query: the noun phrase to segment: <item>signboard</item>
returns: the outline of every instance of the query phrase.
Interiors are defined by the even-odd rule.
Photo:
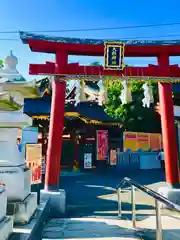
[[[137,133],[135,132],[124,132],[124,151],[127,151],[129,149],[133,151],[137,151],[138,147],[137,149]]]
[[[104,69],[107,70],[122,70],[124,67],[124,43],[120,42],[105,42],[104,45],[104,56],[105,62]]]
[[[108,130],[97,130],[96,135],[97,133],[97,160],[107,160],[108,158]]]
[[[92,153],[85,153],[84,156],[84,169],[91,169],[92,167]]]
[[[29,143],[29,144],[33,143],[34,144],[38,142],[38,128],[36,127],[25,127],[22,132],[22,144],[26,144]]]
[[[155,151],[157,151],[162,148],[161,144],[162,146],[162,139],[160,134],[149,134],[150,136],[149,135],[150,139],[149,138],[150,142],[150,148]]]
[[[149,133],[131,132],[124,132],[124,151],[127,151],[128,149],[132,151],[143,150],[143,151],[147,151],[150,149],[154,151],[158,151],[158,150],[162,149],[162,139],[161,134],[155,133]]]
[[[40,144],[27,144],[26,147],[26,157],[27,165],[31,170],[32,168],[32,175],[31,184],[40,184],[42,181],[42,145]]]
[[[137,149],[140,149],[144,151],[148,151],[150,149],[149,140],[149,134],[147,133],[142,133],[138,132],[137,135]]]
[[[116,165],[117,161],[117,159],[116,150],[111,150],[110,153],[110,165],[113,165],[111,166]]]

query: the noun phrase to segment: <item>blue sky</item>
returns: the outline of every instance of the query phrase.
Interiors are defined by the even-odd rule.
[[[29,1],[25,0],[1,0],[0,15],[0,31],[11,31],[22,30],[26,31],[39,30],[57,30],[89,28],[114,27],[119,26],[129,26],[136,25],[169,23],[176,22],[180,22],[180,13],[179,15],[180,4],[180,0],[153,0],[149,1],[139,0],[130,0],[126,1],[114,0],[113,1],[107,0],[33,0]],[[175,26],[170,26],[147,28],[116,30],[78,32],[74,32],[50,34],[49,35],[63,36],[68,37],[119,39],[124,38],[133,38],[151,36],[158,40],[158,36],[170,34],[179,34],[179,37],[163,38],[164,39],[180,39],[180,25],[173,25]],[[21,41],[4,41],[0,40],[0,59],[9,54],[9,50],[13,50],[15,55],[19,58],[18,70],[28,79],[34,78],[34,76],[29,76],[28,71],[29,63],[41,63],[54,60],[54,56],[52,55],[31,52],[28,47],[28,45],[23,45]],[[76,56],[78,57],[70,57],[70,62],[79,61],[83,64],[87,64],[91,62],[100,59],[96,58]],[[134,59],[136,60],[129,59],[127,63],[143,65],[149,63],[154,63],[154,60],[150,59],[146,60]],[[5,38],[19,39],[18,34],[0,34],[0,39]],[[180,62],[179,59],[172,59],[172,63]]]

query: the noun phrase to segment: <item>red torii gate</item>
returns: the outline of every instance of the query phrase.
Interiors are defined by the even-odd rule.
[[[57,81],[53,81],[53,88],[51,112],[47,158],[45,189],[49,191],[57,190],[59,186],[60,162],[62,143],[62,136],[64,124],[64,116],[65,94],[66,85],[64,80],[68,77],[74,80],[78,75],[78,78],[84,76],[93,78],[93,76],[97,78],[101,76],[112,76],[116,78],[123,76],[134,77],[139,77],[143,79],[143,77],[176,78],[180,78],[180,69],[178,65],[170,65],[169,60],[169,56],[180,56],[180,41],[172,41],[168,42],[162,41],[143,41],[127,42],[125,46],[125,57],[157,57],[158,61],[158,65],[149,65],[146,67],[125,67],[122,71],[118,70],[106,70],[101,66],[80,66],[78,63],[68,64],[68,55],[104,56],[104,40],[96,40],[50,37],[21,32],[20,36],[23,42],[29,44],[30,50],[37,52],[54,53],[56,56],[56,63],[46,62],[46,64],[30,64],[30,74],[36,75],[40,74],[45,75],[54,75]],[[163,142],[165,158],[166,180],[172,187],[179,187],[179,171],[178,156],[176,138],[176,132],[174,122],[174,118],[172,94],[172,85],[159,79],[159,92],[161,119],[162,126]]]

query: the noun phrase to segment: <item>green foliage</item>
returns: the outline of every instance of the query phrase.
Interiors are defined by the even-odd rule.
[[[94,62],[93,62],[89,65],[92,66],[102,66],[102,64],[100,62],[96,61]]]
[[[143,90],[142,88],[143,82],[138,82],[134,80],[132,82],[132,93],[133,101],[130,103],[122,105],[120,100],[120,96],[122,88],[122,86],[121,81],[115,82],[110,83],[108,87],[108,97],[109,99],[106,105],[105,111],[106,109],[107,114],[116,119],[120,119],[123,122],[124,130],[129,131],[153,132],[159,132],[161,131],[160,122],[157,117],[157,115],[152,105],[150,108],[145,108],[142,106]],[[157,85],[153,84],[152,85],[155,102],[157,102],[158,98],[158,89]]]
[[[108,91],[108,101],[105,107],[105,112],[113,118],[118,119],[123,122],[123,126],[124,130],[129,131],[152,132],[161,132],[161,126],[158,114],[154,110],[154,105],[149,108],[144,108],[142,105],[142,99],[144,98],[142,86],[144,82],[139,82],[135,80],[132,80],[132,92],[133,102],[123,105],[121,104],[120,97],[122,89],[122,85],[121,81],[111,81],[111,77],[106,77],[105,81],[105,85]],[[151,85],[153,90],[154,102],[158,102],[158,84],[153,82],[149,81],[149,85]],[[94,62],[89,65],[94,66],[101,66],[100,62]]]

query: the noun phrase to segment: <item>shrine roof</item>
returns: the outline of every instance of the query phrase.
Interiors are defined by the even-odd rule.
[[[20,37],[23,42],[24,43],[28,43],[28,40],[37,40],[53,42],[79,44],[83,44],[100,45],[104,45],[104,42],[123,42],[127,45],[144,46],[161,46],[159,45],[165,46],[176,45],[180,45],[180,40],[134,40],[108,39],[98,39],[78,38],[60,37],[50,36],[46,35],[36,34],[29,32],[20,31]]]
[[[65,116],[78,118],[82,120],[84,120],[84,122],[89,122],[94,121],[94,123],[102,122],[107,123],[111,123],[117,125],[121,125],[121,121],[120,120],[116,120],[107,115],[104,110],[104,107],[100,106],[95,102],[81,102],[76,106],[72,103],[66,103],[65,108]],[[38,118],[38,116],[44,116],[48,117],[50,116],[51,106],[51,98],[49,97],[42,97],[44,98],[30,99],[24,99],[24,113],[31,117]]]
[[[99,106],[97,102],[80,102],[77,106],[73,106],[75,105],[71,103],[66,104],[65,111],[68,112],[76,112],[80,114],[80,116],[90,119],[97,120],[97,121],[112,122],[120,122],[120,120],[115,120],[105,113],[104,107],[103,106]]]

